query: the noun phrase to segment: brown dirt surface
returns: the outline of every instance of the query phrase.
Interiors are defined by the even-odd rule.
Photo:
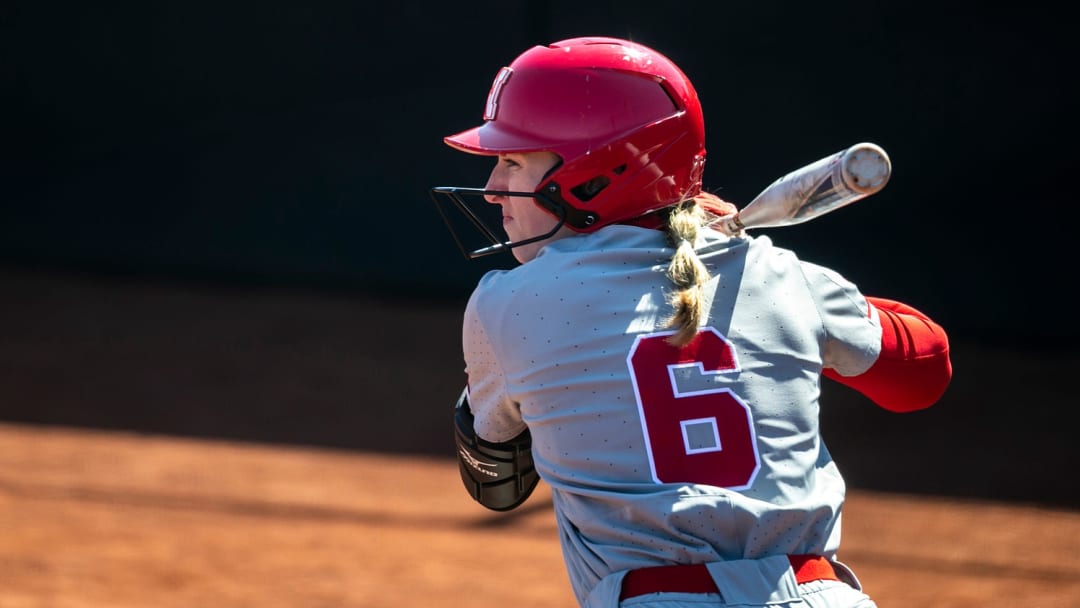
[[[211,288],[0,272],[0,608],[357,607],[574,606],[558,547],[548,491],[543,483],[525,506],[511,513],[491,513],[472,502],[461,487],[453,457],[448,410],[459,385],[457,307],[374,301],[346,295],[318,296],[259,289]],[[841,558],[853,567],[880,607],[991,605],[1076,608],[1080,605],[1080,513],[1075,506],[1074,446],[1057,435],[1029,436],[1035,424],[1018,415],[997,422],[981,384],[962,379],[1005,367],[1030,379],[1050,377],[1046,363],[1075,371],[1075,360],[1007,360],[1006,352],[957,352],[958,382],[942,412],[898,418],[862,413],[865,404],[838,404],[823,425],[850,484]],[[1058,388],[1044,382],[1024,412],[1054,433],[1038,412],[1060,406]],[[992,456],[1023,448],[1046,466],[994,465]],[[1004,442],[1019,429],[1027,433],[1024,444]],[[1016,396],[1002,376],[993,389]],[[975,461],[987,463],[988,472],[971,469]],[[1040,500],[1017,501],[1010,492]]]
[[[7,607],[165,608],[196,607],[402,607],[514,606],[524,608],[574,605],[563,570],[546,486],[542,485],[522,510],[503,514],[485,511],[464,495],[453,460],[322,449],[273,446],[109,432],[0,424],[0,605]],[[1080,512],[854,491],[846,508],[843,559],[856,570],[881,607],[1001,605],[1074,607],[1080,605]]]

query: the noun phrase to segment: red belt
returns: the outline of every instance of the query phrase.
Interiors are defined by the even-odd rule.
[[[705,593],[720,593],[705,564],[650,567],[629,571],[623,579],[620,601],[641,595],[660,592]],[[800,584],[817,580],[840,580],[829,561],[823,557],[815,555],[789,555],[788,557],[794,571],[796,580]]]

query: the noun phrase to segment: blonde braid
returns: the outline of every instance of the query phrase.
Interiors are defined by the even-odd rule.
[[[696,254],[694,247],[698,234],[707,217],[706,213],[693,199],[679,204],[672,212],[668,221],[668,240],[675,250],[667,271],[668,276],[677,289],[668,297],[673,311],[666,321],[666,327],[677,329],[675,333],[667,339],[668,343],[677,347],[685,346],[696,334],[703,320],[705,304],[704,286],[711,278],[708,270]]]

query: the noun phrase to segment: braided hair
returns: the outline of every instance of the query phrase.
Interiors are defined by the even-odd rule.
[[[666,322],[666,326],[677,331],[666,340],[673,346],[682,347],[691,341],[703,323],[706,314],[704,285],[711,279],[710,273],[695,251],[695,245],[702,228],[720,214],[733,213],[736,207],[710,193],[703,193],[697,197],[672,206],[666,224],[668,242],[675,250],[666,272],[676,289],[670,295],[668,300],[673,310]]]

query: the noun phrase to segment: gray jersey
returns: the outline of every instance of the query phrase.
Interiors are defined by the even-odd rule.
[[[481,279],[466,308],[462,334],[471,403],[479,437],[496,442],[511,439],[528,426],[532,434],[534,459],[540,476],[551,487],[560,539],[572,587],[582,605],[601,579],[623,570],[677,563],[704,563],[796,553],[835,554],[840,540],[840,513],[846,487],[819,435],[819,381],[823,366],[851,376],[867,370],[879,355],[881,330],[876,314],[853,284],[830,270],[800,260],[765,237],[733,238],[706,230],[696,249],[711,272],[707,321],[691,345],[679,351],[667,344],[664,322],[671,309],[666,299],[673,287],[664,272],[673,252],[661,231],[621,225],[552,242],[532,261],[509,271],[491,271]]]

